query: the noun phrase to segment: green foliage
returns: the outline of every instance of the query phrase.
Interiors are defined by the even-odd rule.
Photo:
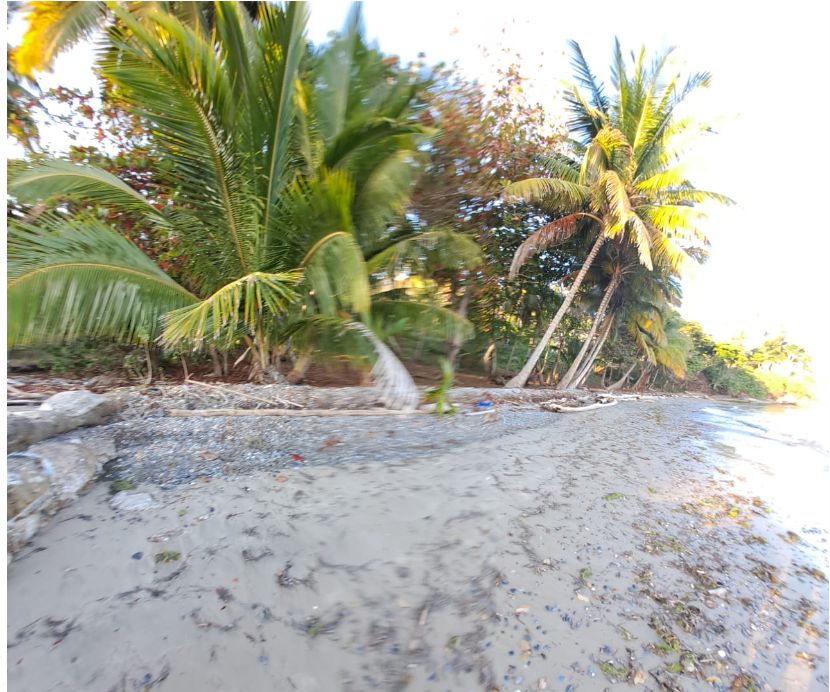
[[[769,397],[769,392],[762,382],[751,369],[742,366],[730,365],[725,361],[718,358],[713,364],[702,371],[715,392],[737,397],[746,396],[757,399],[765,399]]]
[[[162,316],[164,346],[201,348],[208,343],[226,348],[247,339],[259,368],[265,371],[280,339],[315,314],[351,323],[385,332],[381,317],[405,310],[393,300],[371,316],[372,302],[384,300],[385,287],[372,287],[365,259],[385,247],[389,256],[407,257],[411,271],[427,271],[415,258],[416,244],[438,270],[456,273],[481,263],[474,241],[449,231],[424,234],[400,248],[392,222],[402,216],[432,130],[420,123],[421,95],[430,78],[421,70],[401,66],[364,42],[359,5],[355,4],[343,31],[319,49],[307,45],[304,35],[308,12],[304,3],[258,3],[254,12],[238,3],[203,3],[191,14],[177,3],[147,5],[117,3],[95,5],[95,18],[75,8],[33,8],[29,43],[60,35],[52,47],[56,51],[95,30],[109,13],[114,16],[97,64],[108,94],[145,127],[132,148],[150,145],[163,170],[164,194],[158,195],[140,177],[123,180],[95,165],[46,160],[15,173],[9,188],[24,220],[14,222],[10,279],[10,342],[31,343],[101,335],[137,343],[157,338]],[[174,267],[181,286],[141,252],[148,238],[166,238],[166,248],[152,258]],[[141,249],[107,226],[109,221],[127,236],[131,224],[138,224]],[[64,212],[30,215],[28,205],[57,206]],[[36,291],[37,301],[20,301],[21,291]],[[381,283],[392,267],[376,267]],[[79,160],[103,163],[85,151]],[[380,359],[379,345],[368,339]],[[391,364],[391,351],[381,357]]]
[[[454,414],[457,410],[455,406],[449,401],[448,396],[449,391],[453,384],[454,374],[452,366],[447,360],[442,358],[440,361],[440,365],[442,373],[442,379],[440,385],[427,391],[424,397],[425,402],[435,404],[435,411],[436,415]]]

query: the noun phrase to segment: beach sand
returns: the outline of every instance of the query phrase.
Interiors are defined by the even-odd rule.
[[[154,509],[120,515],[109,507],[109,488],[103,483],[54,518],[8,568],[8,682],[10,691],[211,690],[600,690],[608,688],[826,690],[828,598],[821,572],[810,571],[805,548],[759,499],[735,494],[729,473],[721,473],[696,413],[705,402],[672,399],[624,402],[612,408],[569,415],[550,414],[545,425],[404,460],[397,458],[260,469],[236,477],[204,479],[170,489],[142,485],[158,502]]]

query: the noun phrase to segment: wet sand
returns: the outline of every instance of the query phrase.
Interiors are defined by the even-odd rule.
[[[550,414],[548,425],[406,461],[399,459],[265,470],[229,479],[209,478],[169,490],[143,485],[159,505],[143,512],[117,514],[108,506],[109,490],[103,483],[57,517],[8,568],[9,690],[246,690],[600,690],[608,688],[821,690],[827,688],[828,587],[793,527],[781,526],[763,498],[737,495],[734,480],[719,464],[699,413],[705,402],[674,399],[623,403],[612,408],[571,415]]]

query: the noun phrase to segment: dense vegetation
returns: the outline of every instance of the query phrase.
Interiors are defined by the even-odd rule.
[[[514,385],[691,388],[758,397],[806,393],[791,377],[808,363],[805,354],[779,337],[750,352],[735,344],[716,344],[697,326],[679,317],[683,266],[706,259],[708,243],[699,226],[707,203],[730,203],[725,196],[696,188],[684,175],[679,141],[707,128],[677,113],[685,97],[709,83],[709,74],[667,74],[668,52],[650,61],[644,50],[627,62],[619,44],[614,45],[611,90],[593,75],[575,42],[571,47],[576,82],[566,91],[568,122],[553,122],[523,95],[520,66],[508,68],[492,95],[455,72],[421,63],[406,65],[365,42],[358,4],[341,32],[319,47],[304,39],[307,11],[302,3],[30,3],[24,7],[31,25],[22,46],[10,53],[8,130],[26,150],[23,159],[9,164],[9,346],[39,349],[44,363],[58,369],[82,360],[78,343],[112,354],[111,343],[140,350],[123,352],[130,373],[150,377],[162,362],[209,360],[217,377],[243,367],[252,378],[302,380],[311,362],[343,361],[379,382],[390,405],[410,406],[418,395],[405,364],[442,362],[444,386],[453,367]],[[39,92],[35,78],[73,44],[90,36],[99,42],[98,93]],[[42,143],[37,126],[46,121],[78,140],[61,158]]]

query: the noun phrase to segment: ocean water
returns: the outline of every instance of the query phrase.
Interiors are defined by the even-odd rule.
[[[818,404],[803,406],[725,404],[719,403],[702,409],[701,414],[715,444],[713,454],[717,456],[717,464],[735,479],[735,491],[744,495],[760,497],[771,508],[770,517],[783,531],[790,530],[798,533],[805,545],[807,555],[815,566],[826,571],[830,566],[830,407]]]

